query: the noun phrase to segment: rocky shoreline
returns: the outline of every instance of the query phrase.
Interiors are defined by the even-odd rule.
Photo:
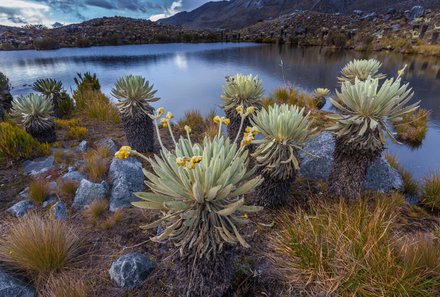
[[[329,47],[369,51],[391,50],[408,54],[440,55],[440,10],[426,9],[421,6],[414,6],[411,10],[401,11],[392,8],[382,14],[357,10],[351,15],[330,14],[306,11],[300,11],[274,19],[259,22],[254,25],[238,30],[203,30],[187,29],[181,26],[167,25],[152,21],[118,17],[94,19],[80,24],[76,24],[50,29],[33,26],[26,28],[17,28],[0,26],[0,50],[25,50],[32,49],[43,50],[73,47],[81,47],[181,42],[188,43],[213,42],[243,42],[284,43],[302,46],[312,46]]]

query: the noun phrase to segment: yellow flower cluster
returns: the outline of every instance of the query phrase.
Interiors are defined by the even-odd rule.
[[[255,108],[254,106],[250,106],[246,108],[246,110],[245,111],[243,105],[240,105],[236,107],[236,112],[242,116],[249,116],[249,115],[254,113],[255,112]]]
[[[245,131],[241,145],[243,146],[248,145],[253,141],[255,136],[259,133],[259,130],[255,127],[246,127]]]
[[[220,124],[221,123],[225,125],[229,125],[230,123],[230,119],[229,119],[225,117],[216,116],[213,118],[213,122],[217,124]]]
[[[164,118],[160,119],[160,121],[161,125],[165,128],[167,128],[169,124],[169,120],[165,118]]]
[[[178,167],[182,167],[186,165],[187,165],[187,168],[191,170],[195,168],[196,164],[200,163],[202,160],[202,156],[195,156],[191,157],[180,157],[176,158],[176,164],[180,166]]]
[[[115,157],[122,160],[125,159],[127,159],[129,157],[132,150],[133,149],[129,146],[122,146],[119,151],[115,153]]]
[[[157,109],[157,114],[159,117],[163,115],[165,111],[164,107],[161,107]]]
[[[192,131],[190,126],[186,125],[185,124],[184,129],[187,133],[191,133],[191,131]]]

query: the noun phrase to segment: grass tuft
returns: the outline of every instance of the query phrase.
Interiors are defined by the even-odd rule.
[[[35,214],[30,214],[19,220],[10,223],[7,232],[0,240],[0,259],[5,265],[22,272],[34,280],[47,279],[51,274],[59,272],[75,265],[79,259],[80,252],[83,242],[78,235],[75,229],[63,222],[42,217]]]
[[[84,160],[85,160],[84,171],[88,176],[88,177],[94,181],[101,181],[105,178],[108,168],[108,164],[109,162],[107,154],[104,154],[105,151],[100,149],[96,150],[92,149],[85,153]]]
[[[361,201],[349,204],[342,201],[336,204],[324,204],[312,206],[310,211],[299,209],[293,214],[285,213],[280,221],[282,230],[272,237],[272,250],[268,255],[274,265],[276,275],[293,287],[305,291],[314,297],[320,294],[327,296],[437,296],[440,280],[432,276],[429,268],[403,262],[399,253],[395,246],[392,229],[394,221],[397,215],[395,201],[388,196],[384,199],[380,199],[373,205],[365,201]]]
[[[90,286],[79,274],[67,273],[63,273],[55,276],[51,276],[48,280],[41,293],[40,292],[41,297],[86,297],[90,296],[91,290]]]
[[[404,262],[406,266],[411,267],[425,267],[429,269],[431,274],[440,278],[440,238],[436,238],[434,234],[428,233],[417,233],[402,240],[400,253]]]
[[[440,172],[438,172],[424,179],[422,187],[422,193],[421,195],[422,203],[428,207],[432,210],[436,209],[440,211]]]
[[[310,95],[302,92],[299,92],[298,88],[294,88],[291,86],[286,87],[280,87],[276,89],[271,96],[263,101],[263,106],[266,108],[271,105],[276,104],[282,104],[295,105],[300,107],[304,107],[309,110],[318,108],[317,107],[318,102]]]
[[[394,124],[394,128],[397,133],[397,137],[400,141],[404,142],[413,146],[419,146],[422,142],[426,135],[428,128],[429,111],[421,108],[413,113],[403,115],[401,122]]]
[[[58,194],[62,197],[68,198],[72,198],[75,196],[77,188],[79,187],[79,183],[77,181],[69,180],[63,180],[58,183]]]
[[[80,126],[81,123],[79,119],[55,119],[55,125],[56,129],[69,128],[76,127]]]
[[[74,97],[77,103],[77,112],[84,114],[91,119],[95,120],[109,123],[116,124],[120,123],[120,119],[119,114],[117,109],[111,102],[100,90],[83,89],[75,91]]]
[[[397,158],[397,156],[389,153],[385,153],[385,158],[392,168],[393,168],[398,171],[398,172],[402,177],[404,185],[404,191],[402,191],[406,194],[413,195],[417,195],[418,193],[418,186],[416,182],[413,178],[411,173],[406,169],[402,166],[400,164]]]
[[[29,199],[33,201],[38,204],[42,203],[47,199],[50,194],[50,190],[48,182],[45,180],[34,180],[36,181],[32,181],[29,187]]]

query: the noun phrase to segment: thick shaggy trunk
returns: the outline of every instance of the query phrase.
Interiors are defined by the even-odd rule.
[[[43,143],[52,143],[56,141],[55,125],[52,122],[52,124],[49,128],[45,129],[40,129],[32,127],[27,128],[26,131],[39,141]]]
[[[365,181],[369,166],[382,154],[383,149],[371,151],[372,150],[362,150],[354,148],[352,143],[348,143],[345,139],[335,137],[336,143],[334,154],[334,159],[332,169],[329,180],[329,194],[333,196],[343,198],[347,200],[354,200],[360,198],[363,185]]]
[[[230,119],[230,123],[227,127],[227,130],[229,138],[230,138],[232,142],[236,137],[239,131],[241,121],[241,117],[235,110],[233,111],[227,111],[226,113],[226,117]],[[250,122],[249,117],[248,117],[244,120],[242,129],[238,138],[237,143],[240,144],[243,138],[243,134],[246,127],[250,126]]]
[[[61,96],[55,95],[54,96],[52,99],[53,111],[53,116],[57,118],[62,118],[64,116],[63,112],[60,107],[60,101],[62,100]]]
[[[142,116],[126,117],[122,115],[122,119],[127,140],[129,145],[135,150],[141,152],[154,152],[154,126],[152,120],[145,114]]]
[[[279,179],[270,174],[256,172],[261,175],[264,179],[263,183],[255,189],[255,198],[258,205],[270,208],[274,208],[279,207],[285,205],[289,202],[290,198],[290,192],[292,184],[295,180],[295,174],[291,178],[285,179]]]
[[[12,107],[12,103],[13,99],[12,95],[8,92],[4,92],[0,94],[0,104],[2,104],[5,112],[10,110]]]
[[[178,296],[199,297],[223,297],[230,287],[235,270],[234,267],[234,262],[235,258],[233,253],[224,251],[222,253],[207,260],[205,258],[199,259],[195,262],[189,259],[183,261],[177,258],[175,262],[179,261],[182,265],[176,270],[176,280],[180,280],[176,284],[178,291],[183,292]]]

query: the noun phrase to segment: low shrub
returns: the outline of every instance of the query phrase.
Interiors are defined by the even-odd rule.
[[[29,199],[33,201],[38,204],[42,203],[47,199],[50,194],[50,189],[49,185],[47,181],[43,179],[39,180],[32,181],[29,187]]]
[[[79,272],[75,273],[69,272],[71,273],[64,273],[50,277],[38,296],[45,297],[87,297],[91,295],[91,287],[80,274]]]
[[[87,135],[87,129],[84,127],[70,127],[66,135],[67,138],[69,139],[84,140]]]
[[[411,173],[406,169],[402,166],[400,164],[398,160],[396,155],[393,155],[389,153],[385,153],[385,158],[392,168],[396,169],[398,173],[402,176],[404,186],[404,190],[402,191],[406,194],[415,195],[418,193],[418,185],[414,179],[413,178]]]
[[[10,158],[14,160],[23,159],[27,159],[47,155],[50,153],[49,144],[42,144],[35,139],[22,128],[15,124],[8,122],[0,122],[0,157],[6,157]]]
[[[440,173],[436,173],[424,178],[424,179],[422,187],[421,196],[422,203],[428,207],[433,210],[435,209],[440,210]]]
[[[421,144],[426,135],[428,128],[428,124],[429,112],[425,109],[420,109],[415,112],[409,114],[405,114],[402,118],[402,121],[397,123],[393,125],[395,130],[397,134],[397,138],[401,141],[409,144],[413,146],[417,146]]]
[[[7,266],[15,269],[25,274],[29,277],[35,280],[47,279],[51,274],[59,272],[69,267],[73,267],[79,261],[80,253],[83,242],[77,233],[75,229],[63,222],[39,216],[35,214],[30,214],[19,220],[11,222],[5,234],[0,240],[0,260]]]
[[[81,125],[81,121],[78,119],[55,119],[55,125],[56,129],[68,128],[77,127]]]
[[[397,215],[395,211],[397,202],[389,197],[385,197],[373,204],[363,201],[348,203],[341,201],[335,204],[328,203],[314,206],[308,211],[301,209],[292,214],[285,213],[280,221],[281,230],[271,238],[271,245],[273,250],[267,255],[275,266],[274,273],[288,284],[294,288],[306,291],[309,295],[343,296],[437,296],[440,283],[438,278],[430,277],[430,269],[414,264],[409,265],[401,259],[401,255],[396,248],[392,230],[394,221]]]

